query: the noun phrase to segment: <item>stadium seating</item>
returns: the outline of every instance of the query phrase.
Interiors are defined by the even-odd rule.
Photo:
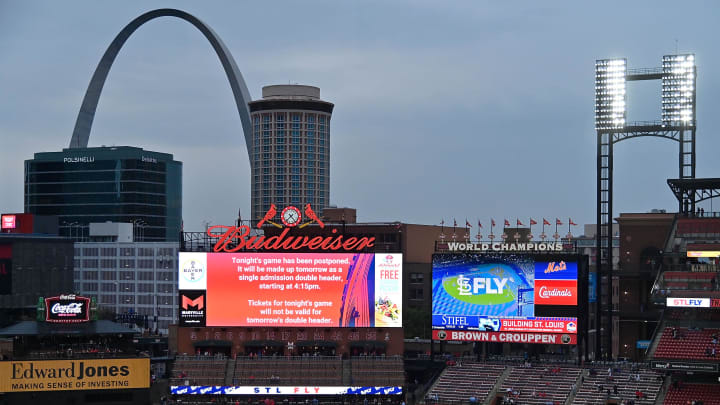
[[[708,361],[720,361],[720,345],[712,345],[712,335],[720,335],[720,330],[714,329],[695,330],[684,328],[677,328],[679,338],[673,338],[673,327],[666,327],[662,333],[656,350],[653,356],[657,359],[686,359]],[[716,357],[711,357],[706,354],[706,350],[713,347],[716,349]]]
[[[342,359],[338,356],[319,356],[299,357],[270,356],[266,357],[240,357],[236,359],[235,371],[233,377],[233,385],[275,385],[279,386],[292,385],[342,385]]]
[[[663,288],[670,290],[682,290],[705,291],[711,291],[715,289],[718,273],[712,272],[668,271],[667,271],[663,273]]]
[[[663,383],[662,376],[657,373],[645,370],[633,372],[626,370],[614,373],[610,381],[607,369],[593,375],[585,376],[584,381],[581,385],[576,394],[573,404],[582,405],[588,405],[602,403],[608,399],[608,389],[610,393],[609,399],[620,400],[626,400],[633,399],[637,405],[645,404],[649,405],[653,404],[658,395]],[[636,399],[636,393],[639,389],[644,395],[643,399]],[[614,394],[614,387],[616,384],[618,388],[618,393]],[[639,381],[634,377],[639,375]]]
[[[520,367],[514,367],[502,383],[500,392],[517,393],[513,396],[520,404],[545,404],[551,401],[556,404],[564,404],[571,393],[573,385],[577,382],[582,370],[580,368],[570,367],[553,366],[542,369],[538,367],[532,367],[528,368],[519,366]]]
[[[178,356],[173,367],[170,380],[170,385],[224,385],[227,363],[226,358]]]
[[[664,403],[666,405],[685,405],[694,401],[702,401],[706,405],[720,405],[720,385],[716,384],[682,384],[681,389],[673,388],[671,387],[666,395]]]
[[[404,364],[401,357],[375,357],[353,357],[351,360],[351,384],[361,386],[401,386],[405,384],[404,368]]]
[[[505,369],[504,365],[491,364],[474,362],[462,362],[461,365],[451,366],[445,369],[430,391],[428,397],[441,402],[449,402],[459,401],[466,402],[469,398],[473,396],[477,398],[479,402],[483,402],[495,385]]]

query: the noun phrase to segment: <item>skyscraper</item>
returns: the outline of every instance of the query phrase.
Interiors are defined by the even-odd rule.
[[[252,192],[251,213],[253,221],[262,218],[273,203],[280,208],[290,205],[300,207],[310,203],[319,216],[323,208],[329,205],[330,153],[330,120],[334,105],[320,99],[320,89],[312,86],[298,85],[273,85],[263,87],[261,100],[251,101],[249,105],[253,129],[253,138],[251,155],[252,179],[251,188]]]
[[[40,215],[56,215],[59,219],[60,234],[79,240],[87,240],[90,222],[120,222],[133,223],[141,241],[177,241],[181,226],[182,204],[182,163],[174,160],[171,154],[153,152],[134,147],[120,146],[116,147],[74,148],[56,152],[36,153],[33,159],[25,161],[25,212]]]

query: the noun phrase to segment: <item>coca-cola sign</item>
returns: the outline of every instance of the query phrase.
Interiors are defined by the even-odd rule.
[[[72,295],[62,295],[54,297],[45,298],[45,318],[46,322],[63,323],[72,323],[85,322],[89,321],[90,307],[90,298]]]

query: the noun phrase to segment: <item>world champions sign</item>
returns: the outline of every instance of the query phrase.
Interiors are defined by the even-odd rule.
[[[105,359],[99,360],[89,359],[41,361],[18,361],[0,362],[0,392],[60,391],[67,390],[133,389],[149,387],[150,379],[150,370],[149,357],[140,359]]]

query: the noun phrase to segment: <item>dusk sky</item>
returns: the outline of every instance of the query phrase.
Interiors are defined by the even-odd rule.
[[[322,98],[335,104],[331,126],[331,204],[357,208],[359,221],[397,221],[433,224],[481,220],[487,232],[490,220],[559,218],[582,224],[595,222],[596,137],[594,127],[594,60],[627,56],[629,68],[659,67],[663,54],[696,53],[697,63],[697,177],[720,177],[720,46],[720,4],[714,1],[575,2],[401,1],[257,1],[253,2],[127,1],[0,1],[0,212],[23,212],[23,162],[37,152],[58,151],[68,147],[80,105],[93,71],[111,40],[132,19],[155,8],[172,7],[189,12],[213,28],[232,53],[254,99],[260,99],[263,85],[295,83],[320,86]],[[250,215],[250,172],[242,128],[227,79],[214,51],[200,32],[185,21],[167,17],[148,22],[129,38],[113,65],[100,100],[90,138],[90,146],[128,145],[171,154],[183,163],[183,216],[186,230],[200,229],[204,223],[231,223],[240,208],[245,217]],[[678,177],[678,144],[667,140],[647,138],[624,141],[615,148],[615,213],[678,208],[665,180]],[[628,83],[628,121],[660,119],[660,81]],[[720,200],[712,209],[720,212]]]

